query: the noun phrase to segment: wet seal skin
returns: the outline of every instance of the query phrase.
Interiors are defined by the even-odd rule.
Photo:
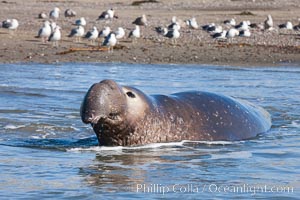
[[[114,80],[104,80],[91,86],[84,98],[81,107],[81,118],[84,123],[91,124],[97,136],[100,145],[111,146],[132,146],[143,145],[151,143],[172,142],[185,140],[198,141],[213,141],[220,140],[231,141],[249,139],[254,137],[269,130],[271,126],[271,118],[269,113],[265,110],[246,101],[208,92],[196,91],[181,92],[169,95],[147,95],[141,91],[133,87],[119,85]]]

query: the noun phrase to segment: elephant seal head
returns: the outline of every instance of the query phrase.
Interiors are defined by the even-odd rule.
[[[91,124],[97,136],[100,145],[126,145],[126,139],[128,135],[134,131],[136,122],[143,118],[149,107],[146,94],[134,88],[125,86],[124,87],[119,85],[113,80],[104,80],[91,86],[83,100],[80,111],[82,121],[87,124]]]

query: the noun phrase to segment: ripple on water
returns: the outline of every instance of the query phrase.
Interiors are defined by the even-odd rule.
[[[292,127],[296,128],[300,128],[300,120],[293,120],[290,125]]]
[[[121,199],[136,198],[147,198],[152,199],[165,198],[176,199],[179,195],[187,199],[231,199],[238,198],[242,199],[271,197],[296,199],[299,195],[296,190],[293,194],[231,194],[206,192],[194,194],[186,193],[181,194],[170,193],[165,195],[149,193],[136,193],[136,184],[161,184],[165,186],[194,184],[200,186],[214,184],[221,186],[244,184],[267,184],[299,186],[299,162],[300,154],[299,141],[300,123],[299,119],[300,107],[300,87],[299,78],[300,68],[288,67],[254,68],[232,67],[169,65],[157,65],[64,63],[59,65],[22,64],[18,65],[0,65],[0,96],[1,100],[0,111],[0,171],[4,172],[0,178],[2,192],[0,198],[11,199],[19,198],[29,199],[46,197],[52,199],[88,196],[90,199],[105,198],[115,199],[117,194]],[[99,147],[96,137],[91,127],[82,123],[79,116],[80,105],[85,93],[92,84],[104,79],[114,79],[123,84],[137,87],[149,94],[168,94],[185,90],[198,90],[214,92],[241,98],[266,108],[272,115],[273,125],[270,131],[251,140],[236,142],[221,141],[205,142],[196,142],[186,141],[162,144],[152,144],[135,147]]]
[[[55,135],[55,133],[60,133],[65,132],[69,133],[79,131],[79,128],[72,126],[64,126],[62,125],[58,126],[57,124],[39,123],[28,123],[26,124],[17,125],[13,124],[8,124],[3,127],[3,129],[8,131],[11,130],[16,130],[20,132],[25,132],[33,134],[37,133],[41,134],[45,134],[51,132]]]

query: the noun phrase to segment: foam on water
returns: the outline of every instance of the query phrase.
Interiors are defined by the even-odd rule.
[[[106,151],[111,151],[130,150],[150,149],[157,149],[165,147],[180,147],[190,144],[195,144],[214,145],[227,145],[239,143],[244,141],[194,141],[184,140],[180,142],[160,143],[155,143],[139,146],[128,147],[124,146],[114,146],[116,147],[103,146],[83,147],[66,149],[68,150],[66,151],[75,152],[93,151],[97,152]]]
[[[68,151],[75,152],[90,151],[94,151],[98,152],[105,151],[115,151],[126,150],[130,150],[149,149],[155,149],[163,147],[183,146],[183,145],[185,141],[181,141],[182,142],[159,143],[147,144],[148,145],[130,147],[120,146],[111,147],[107,146],[98,146],[83,148],[71,148],[66,150]]]
[[[18,125],[9,124],[3,127],[3,128],[7,130],[13,130],[26,127],[26,125],[20,125],[16,126]]]
[[[46,132],[45,134],[35,135],[31,136],[32,139],[46,139],[47,137],[56,135],[56,133],[54,132],[47,132],[49,133]]]
[[[194,143],[199,144],[214,145],[228,145],[238,143],[244,142],[242,141],[191,141],[185,140],[184,143]]]

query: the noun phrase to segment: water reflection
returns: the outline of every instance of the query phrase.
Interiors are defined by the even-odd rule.
[[[214,173],[215,167],[222,169],[238,167],[238,163],[233,160],[227,160],[235,157],[238,159],[249,159],[249,153],[245,152],[234,153],[234,149],[242,145],[241,143],[224,143],[209,145],[211,144],[187,143],[182,146],[166,147],[139,150],[135,149],[125,149],[114,151],[110,151],[98,152],[93,162],[93,164],[85,168],[81,168],[79,174],[85,177],[85,181],[93,187],[100,188],[105,191],[114,191],[116,192],[120,190],[134,192],[136,189],[137,185],[158,183],[169,184],[175,184],[173,183],[183,184],[186,182],[193,182],[196,180],[200,182],[211,182],[212,177],[209,176]],[[220,158],[223,162],[214,162]],[[214,169],[210,169],[213,163]],[[165,176],[167,172],[170,176]],[[225,179],[226,173],[223,178]]]

